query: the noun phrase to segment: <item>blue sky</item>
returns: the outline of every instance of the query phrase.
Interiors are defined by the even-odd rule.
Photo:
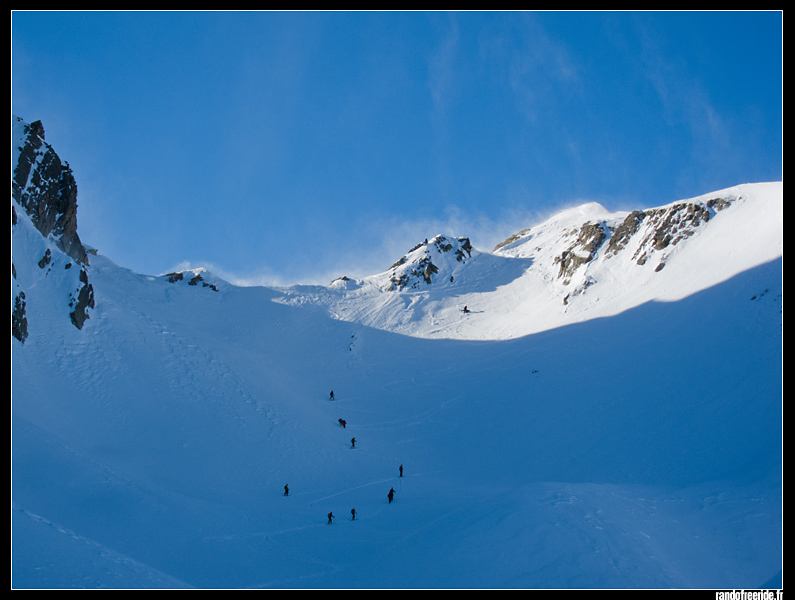
[[[12,113],[28,121],[42,120],[48,141],[73,169],[78,183],[78,232],[83,240],[122,266],[147,275],[202,265],[233,282],[258,284],[327,283],[337,275],[362,276],[383,271],[416,243],[439,233],[468,237],[482,250],[568,206],[596,200],[612,211],[652,207],[742,183],[782,180],[782,12],[396,12],[12,12]]]

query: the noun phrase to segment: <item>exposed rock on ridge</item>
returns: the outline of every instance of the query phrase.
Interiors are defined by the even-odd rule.
[[[54,274],[60,285],[73,286],[66,309],[71,322],[77,329],[82,329],[91,309],[95,306],[93,285],[88,280],[88,253],[77,233],[77,185],[68,163],[62,161],[52,147],[44,141],[44,128],[40,121],[28,124],[17,118],[12,118],[12,128],[17,146],[16,162],[12,177],[12,240],[23,214],[26,221],[23,226],[31,232],[38,231],[47,241],[43,254],[32,259],[41,271],[41,278],[51,278]],[[15,293],[12,311],[12,336],[24,344],[28,337],[29,307],[33,307],[40,295],[32,293],[39,276],[27,271],[25,280],[17,280],[17,270],[12,261],[12,274]],[[77,274],[70,270],[74,261],[82,267]],[[62,269],[53,272],[55,265],[61,265]],[[18,208],[25,212],[17,215]]]
[[[178,271],[169,273],[163,276],[166,278],[169,283],[176,283],[185,279],[185,273],[191,273],[192,277],[188,281],[188,285],[193,286],[198,286],[200,283],[202,287],[208,288],[214,291],[218,291],[218,286],[214,283],[209,283],[205,281],[200,268],[199,270],[187,271]]]
[[[670,206],[647,211],[644,215],[647,224],[646,228],[648,232],[633,255],[639,265],[643,265],[653,251],[660,251],[692,235],[697,228],[708,221],[713,213],[731,205],[733,198],[715,198],[703,203],[677,203]]]
[[[23,291],[20,291],[14,299],[14,305],[12,311],[12,336],[14,337],[24,344],[24,343],[28,336],[28,325],[26,313],[26,306],[25,295]]]
[[[94,296],[93,287],[88,281],[87,275],[85,270],[81,270],[79,278],[81,285],[77,293],[77,297],[69,303],[70,307],[74,305],[74,310],[70,314],[71,321],[78,329],[82,329],[85,320],[89,318],[87,308],[94,308]]]
[[[549,277],[563,286],[563,303],[568,304],[572,297],[583,293],[597,281],[592,264],[597,267],[607,261],[623,257],[640,268],[653,260],[654,271],[662,270],[673,247],[703,227],[716,213],[729,207],[739,198],[730,194],[705,200],[679,202],[653,209],[637,210],[608,218],[587,220],[579,226],[572,227],[570,222],[563,232],[557,236],[545,230],[543,243],[555,250],[548,267]],[[494,252],[531,257],[539,263],[550,259],[550,250],[542,252],[538,242],[539,228],[523,230],[494,247]]]
[[[472,255],[472,246],[469,238],[454,238],[438,235],[429,242],[427,239],[414,247],[388,269],[389,281],[387,291],[402,290],[406,288],[418,289],[422,284],[430,284],[437,280],[441,265],[446,267],[442,273],[442,277],[451,281],[455,278],[449,264],[454,257],[456,263],[465,263]]]
[[[19,147],[19,158],[15,168],[12,180],[12,197],[27,213],[36,227],[44,237],[52,236],[58,247],[80,264],[88,265],[87,253],[77,234],[77,186],[71,169],[44,140],[44,129],[40,120],[33,123],[24,125],[24,136]]]
[[[574,271],[582,265],[592,260],[605,239],[608,237],[608,229],[606,225],[602,223],[595,224],[588,222],[581,227],[576,241],[555,260],[560,266],[558,276],[564,279],[564,283],[568,284],[571,276]]]

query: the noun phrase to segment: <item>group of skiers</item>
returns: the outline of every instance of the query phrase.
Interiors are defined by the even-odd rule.
[[[387,495],[389,505],[394,500],[394,496],[396,492],[392,486]],[[333,512],[329,512],[327,516],[328,518],[328,524],[332,524],[334,517]],[[357,513],[356,508],[351,508],[351,520],[355,520]],[[346,428],[346,420],[339,418],[338,423],[344,428]],[[284,495],[289,497],[289,485],[284,485]],[[403,466],[402,463],[399,467],[399,477],[403,477]],[[351,440],[351,448],[355,448],[356,439],[354,436]],[[330,393],[329,400],[331,401],[335,400],[333,389]]]
[[[388,503],[391,504],[394,498],[396,492],[392,486],[387,495],[388,499]],[[351,512],[351,520],[356,520],[356,515],[358,514],[355,508],[352,508],[350,512]],[[334,518],[333,512],[329,512],[327,516],[328,518],[328,524],[332,524]],[[400,471],[400,477],[402,477],[403,466],[402,465],[399,467]],[[285,495],[287,495],[287,490],[288,486],[285,484]]]
[[[332,524],[334,518],[333,512],[329,512],[331,513],[328,513],[328,524]],[[355,520],[357,512],[355,508],[352,508],[350,512],[352,516],[351,520]]]

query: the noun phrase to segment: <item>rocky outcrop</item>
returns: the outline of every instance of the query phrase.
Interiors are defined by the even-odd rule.
[[[574,271],[584,264],[592,260],[608,235],[609,230],[604,223],[593,223],[587,222],[581,227],[576,241],[556,259],[559,269],[558,277],[563,279],[567,285]]]
[[[430,241],[426,240],[415,246],[405,255],[391,266],[388,271],[389,279],[387,286],[387,291],[402,290],[406,288],[418,289],[422,284],[429,285],[436,281],[442,265],[445,265],[443,277],[452,281],[453,276],[449,267],[449,262],[464,263],[472,256],[472,246],[469,238],[451,238],[440,235]]]
[[[81,270],[79,278],[81,285],[75,297],[70,300],[69,306],[75,308],[70,314],[71,321],[78,329],[82,329],[85,320],[89,318],[87,308],[94,308],[94,296],[93,287],[88,281],[87,275],[85,270]]]
[[[672,205],[647,211],[644,216],[644,226],[647,232],[633,254],[633,259],[640,265],[644,265],[653,253],[668,248],[691,236],[701,226],[707,223],[714,212],[730,206],[732,202],[732,198],[715,198],[703,203],[676,203]],[[657,269],[661,269],[664,262],[659,262]]]
[[[544,281],[553,282],[565,305],[569,304],[574,297],[586,293],[605,273],[616,272],[617,264],[607,265],[608,261],[620,262],[622,270],[647,266],[655,273],[662,271],[670,260],[677,245],[700,230],[720,211],[732,206],[740,197],[727,189],[724,195],[673,203],[661,207],[616,214],[611,214],[604,208],[594,203],[563,212],[555,218],[537,227],[520,231],[495,247],[495,253],[531,259],[543,274]]]
[[[24,134],[19,147],[19,157],[12,177],[12,197],[29,215],[34,225],[44,237],[52,237],[58,247],[80,264],[88,265],[87,253],[77,234],[77,186],[71,169],[44,140],[44,129],[40,120],[33,123],[24,125]]]
[[[25,227],[33,226],[48,242],[43,254],[34,257],[45,278],[52,277],[53,267],[60,263],[67,272],[72,266],[72,261],[82,266],[76,287],[70,295],[67,310],[73,325],[81,330],[89,316],[89,310],[95,307],[93,286],[88,282],[88,253],[77,233],[77,186],[71,169],[44,140],[45,134],[42,123],[38,121],[28,124],[19,119],[12,119],[12,127],[17,145],[16,163],[12,175],[12,228],[17,228],[22,217],[16,213],[20,208],[26,216]],[[28,316],[26,312],[26,290],[30,296],[34,285],[29,279],[15,282],[17,290],[12,311],[12,335],[23,344],[28,336]],[[12,273],[16,278],[16,270],[12,262]],[[30,299],[32,307],[35,299],[32,295]],[[75,281],[73,274],[66,279]]]
[[[24,292],[20,291],[14,299],[14,305],[12,311],[12,336],[24,344],[24,343],[28,336],[28,325],[26,313],[26,304]]]
[[[608,242],[603,257],[609,259],[627,249],[634,236],[641,231],[642,237],[634,242],[629,251],[633,252],[632,259],[639,266],[646,264],[654,254],[662,252],[654,271],[660,271],[665,265],[665,250],[694,234],[697,229],[708,222],[714,213],[731,205],[734,198],[716,198],[703,202],[682,202],[659,208],[632,212],[616,225],[586,222],[579,230],[577,239],[554,260],[558,268],[558,277],[567,285],[571,282],[573,275],[579,268],[593,260],[607,238]],[[582,292],[594,282],[588,279],[579,285],[577,293]],[[572,294],[563,299],[565,304]]]
[[[626,247],[631,237],[639,230],[642,223],[646,216],[645,212],[636,210],[629,214],[620,225],[615,228],[608,244],[606,253],[608,257],[616,254]]]
[[[201,284],[201,287],[208,288],[214,291],[218,291],[217,284],[206,282],[200,272],[187,271],[193,275],[188,281],[188,285],[193,286],[197,286]],[[166,274],[164,276],[169,283],[175,283],[185,280],[185,271],[179,271]]]
[[[48,248],[38,263],[39,268],[43,269],[51,263],[52,257],[51,250]]]

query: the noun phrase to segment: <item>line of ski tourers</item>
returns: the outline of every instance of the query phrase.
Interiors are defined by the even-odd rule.
[[[394,498],[395,490],[391,487],[387,495],[388,503],[391,504]],[[335,517],[331,511],[327,514],[328,520],[328,524],[332,524]],[[355,520],[358,513],[353,507],[351,510],[351,520]],[[289,486],[287,483],[284,487],[284,496],[289,496]],[[338,421],[343,428],[346,428],[346,421],[340,418]],[[403,477],[403,466],[402,463],[399,467],[399,477]],[[355,448],[356,440],[354,436],[351,440],[351,448]],[[335,400],[334,392],[331,390],[329,400],[331,401]]]

